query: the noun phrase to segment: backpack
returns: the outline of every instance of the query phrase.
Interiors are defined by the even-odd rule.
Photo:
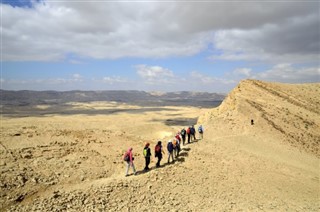
[[[145,157],[150,157],[151,155],[151,153],[147,151],[150,149],[145,147],[143,151],[144,158]]]
[[[191,133],[190,127],[189,129],[188,127],[186,133],[189,134]]]
[[[204,132],[203,131],[202,127],[200,126],[199,125],[198,132],[200,133]]]
[[[177,144],[177,141],[174,139],[172,143],[173,144],[173,148],[176,148]]]
[[[172,142],[169,142],[167,146],[168,151],[171,152],[173,151],[174,147]]]
[[[161,146],[160,145],[156,145],[155,148],[155,152],[156,154],[161,152]]]
[[[183,137],[186,133],[186,130],[184,129],[181,130],[181,134]]]
[[[176,135],[175,137],[180,143],[181,139],[180,135]]]
[[[130,160],[130,159],[129,155],[126,151],[123,157],[124,161],[129,162]]]

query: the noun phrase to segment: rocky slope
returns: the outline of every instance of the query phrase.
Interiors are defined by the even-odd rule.
[[[269,131],[280,140],[289,143],[293,146],[305,151],[313,154],[319,157],[320,155],[320,95],[320,83],[306,84],[292,84],[270,83],[254,80],[244,80],[230,93],[217,110],[215,110],[206,117],[202,117],[203,119],[214,120],[217,116],[228,121],[232,126],[232,130],[244,131],[253,130],[253,133],[268,134]],[[254,128],[250,127],[252,119],[254,122]]]
[[[76,104],[77,108],[116,109],[121,112],[104,115],[51,115],[40,117],[11,118],[5,117],[1,119],[0,174],[0,211],[231,211],[319,211],[319,151],[317,145],[319,141],[319,96],[319,84],[295,85],[287,85],[248,80],[242,82],[229,95],[219,108],[207,109],[188,107],[156,107],[152,108],[110,103]],[[156,161],[152,156],[151,171],[143,173],[144,163],[142,152],[145,141],[151,142],[152,149],[159,139],[165,142],[183,127],[193,124],[199,115],[198,124],[203,124],[205,130],[204,139],[195,141],[182,147],[181,153],[174,164],[166,164],[167,152],[162,161],[163,166],[159,169],[154,167]],[[125,165],[121,158],[125,150],[130,146],[134,149],[135,163],[139,175],[124,176]],[[250,125],[253,118],[255,125]]]

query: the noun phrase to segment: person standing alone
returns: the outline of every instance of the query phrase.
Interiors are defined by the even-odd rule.
[[[202,125],[201,124],[198,128],[198,132],[199,132],[200,139],[204,139],[203,138],[204,129]]]

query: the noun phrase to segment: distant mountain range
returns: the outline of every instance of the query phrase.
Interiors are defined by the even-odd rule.
[[[173,105],[177,106],[181,105],[190,106],[214,107],[220,104],[225,97],[226,96],[222,94],[203,92],[189,92],[185,91],[179,92],[170,92],[166,93],[158,92],[130,91],[66,91],[62,92],[56,91],[32,91],[26,90],[16,91],[0,90],[1,102],[2,107],[7,106],[29,106],[43,104],[53,105],[58,104],[63,104],[69,102],[81,102],[104,101],[112,101],[126,103],[149,106],[155,105],[160,106],[169,106]]]

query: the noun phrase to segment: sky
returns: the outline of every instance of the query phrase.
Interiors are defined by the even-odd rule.
[[[288,0],[256,1],[252,0],[236,1],[156,1],[80,0],[37,0],[33,1],[21,0],[1,0],[1,89],[10,90],[115,90],[172,91],[199,91],[227,93],[243,79],[256,79],[271,82],[296,83],[305,83],[320,82],[320,1],[298,0]]]

